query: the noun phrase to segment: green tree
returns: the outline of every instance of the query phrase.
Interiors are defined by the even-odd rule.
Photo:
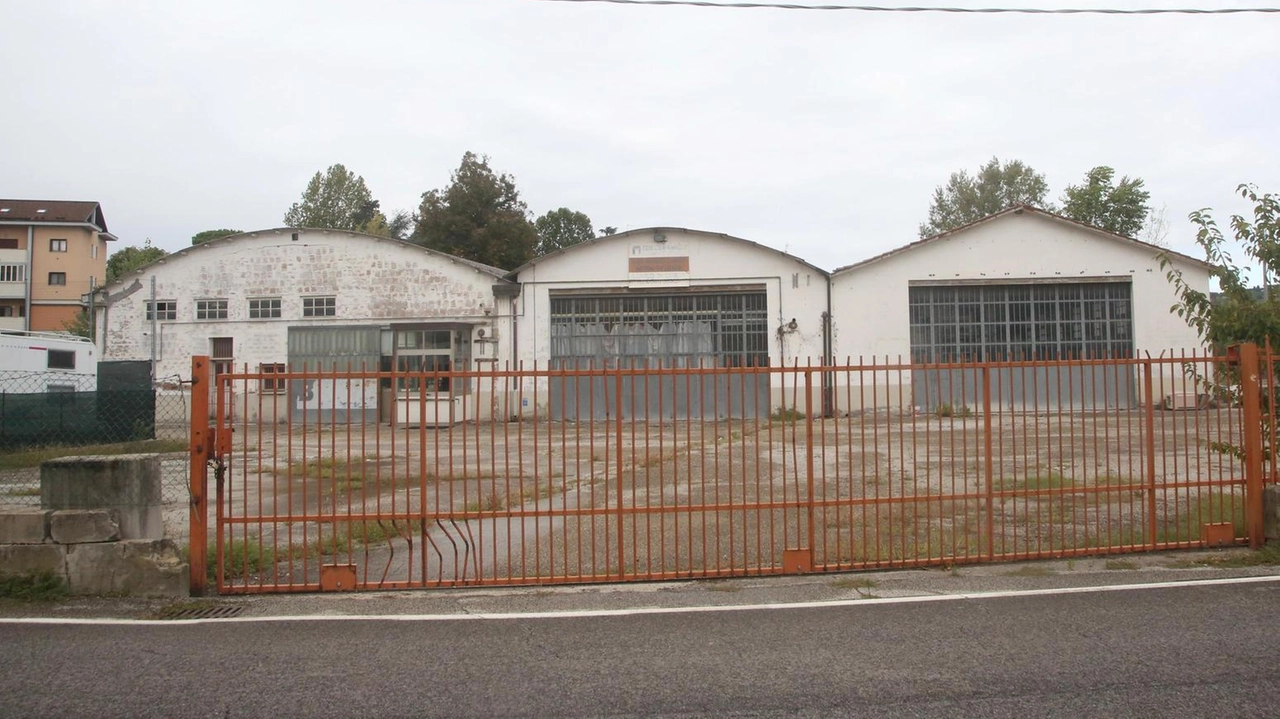
[[[528,218],[527,206],[520,199],[513,178],[506,174],[497,174],[489,166],[488,157],[466,152],[457,170],[452,175],[449,187],[424,192],[412,241],[430,248],[474,261],[506,269],[514,269],[532,259],[539,235]]]
[[[609,236],[613,235],[617,233],[617,228],[612,226],[607,226],[600,229],[598,233],[602,236]]]
[[[80,310],[72,320],[64,322],[62,326],[63,330],[71,334],[87,338],[92,339],[92,326],[90,320],[88,310]]]
[[[190,239],[193,246],[205,243],[213,240],[240,233],[240,230],[228,229],[216,229],[199,232]]]
[[[1044,176],[1018,160],[1002,163],[994,156],[988,163],[980,168],[974,177],[963,170],[952,173],[946,185],[937,187],[929,210],[928,221],[920,225],[919,232],[923,239],[965,225],[1015,205],[1026,204],[1043,208],[1048,189]]]
[[[1083,184],[1067,186],[1062,197],[1062,214],[1077,221],[1128,237],[1136,237],[1142,229],[1150,209],[1147,203],[1151,194],[1144,189],[1144,181],[1139,178],[1122,177],[1117,185],[1113,181],[1115,170],[1107,166],[1098,166],[1087,172]]]
[[[122,277],[127,273],[156,261],[166,256],[167,252],[160,248],[152,246],[150,239],[147,239],[142,247],[132,246],[122,248],[112,253],[107,260],[106,267],[106,282],[111,283]]]
[[[405,240],[410,236],[413,230],[416,219],[412,213],[406,210],[398,210],[391,216],[387,222],[387,226],[388,236],[398,239]]]
[[[284,222],[291,227],[323,228],[358,231],[381,214],[378,209],[378,201],[374,200],[363,178],[348,170],[341,164],[335,164],[323,172],[317,172],[309,182],[299,201],[291,206],[284,217]]]
[[[595,238],[595,234],[590,218],[583,213],[563,207],[548,212],[535,220],[534,224],[539,238],[535,253],[539,256]]]
[[[1249,288],[1248,269],[1237,265],[1226,248],[1227,241],[1207,207],[1196,211],[1188,216],[1197,229],[1196,242],[1202,249],[1210,266],[1210,278],[1218,284],[1220,295],[1215,299],[1199,288],[1190,286],[1166,253],[1160,253],[1159,260],[1168,280],[1174,286],[1179,301],[1170,309],[1193,327],[1207,344],[1219,350],[1231,343],[1244,342],[1266,343],[1269,339],[1273,346],[1280,347],[1280,301],[1268,291],[1273,273],[1280,262],[1280,195],[1258,193],[1256,187],[1242,184],[1237,189],[1240,195],[1254,205],[1252,217],[1232,215],[1231,224],[1235,243],[1242,247],[1246,256],[1259,264],[1262,272],[1263,292],[1254,292]]]

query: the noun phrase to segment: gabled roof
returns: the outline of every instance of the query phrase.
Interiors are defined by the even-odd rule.
[[[405,246],[429,255],[439,257],[455,263],[467,266],[477,271],[491,276],[503,284],[508,283],[505,270],[451,255],[395,238],[373,235],[356,231],[319,228],[301,228],[281,227],[276,228],[237,233],[196,245],[183,248],[156,261],[130,271],[127,275],[132,275],[163,261],[167,261],[222,244],[230,244],[240,238],[254,237],[273,234],[284,237],[287,242],[291,233],[300,232],[331,234],[342,234]],[[123,283],[127,278],[123,276],[116,279],[113,285]]]
[[[759,243],[726,234],[687,228],[673,227],[644,227],[620,232],[610,235],[604,235],[539,256],[506,274],[506,278],[514,280],[519,273],[539,263],[562,254],[574,251],[581,247],[636,235],[651,235],[658,232],[681,232],[725,239],[770,251],[810,268],[824,276],[830,276],[829,272],[793,255]]]
[[[92,201],[63,201],[0,199],[0,222],[19,222],[25,224],[84,224],[92,226],[109,241],[117,238],[108,231],[100,204]]]
[[[931,243],[946,239],[976,227],[1010,215],[1030,214],[1088,231],[1100,237],[1150,250],[1153,256],[1162,253],[1210,270],[1213,266],[1203,260],[1158,246],[1099,228],[1029,205],[1022,204],[1013,206],[970,223],[905,245],[861,261],[838,268],[830,274],[834,275],[860,268]]]

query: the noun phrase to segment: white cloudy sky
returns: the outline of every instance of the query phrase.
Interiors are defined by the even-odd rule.
[[[1098,163],[1145,179],[1156,207],[1167,205],[1173,247],[1193,252],[1187,212],[1206,205],[1225,214],[1245,208],[1232,192],[1241,181],[1280,193],[1280,15],[1192,17],[976,16],[641,7],[511,0],[134,3],[0,0],[0,59],[9,87],[0,118],[0,197],[99,200],[122,247],[146,240],[173,251],[205,228],[275,228],[314,172],[338,161],[363,176],[384,209],[416,208],[422,192],[445,185],[465,150],[488,154],[495,169],[513,174],[533,214],[564,206],[588,213],[598,227],[683,226],[728,233],[791,252],[830,269],[914,240],[934,189],[957,169],[975,169],[988,158],[1021,159],[1046,175],[1054,197]],[[1111,0],[1110,7],[1249,6],[1252,0]]]

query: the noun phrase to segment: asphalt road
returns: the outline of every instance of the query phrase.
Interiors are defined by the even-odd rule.
[[[1272,583],[793,609],[566,618],[474,619],[443,621],[294,621],[184,625],[0,625],[0,715],[17,717],[100,716],[158,717],[355,716],[987,716],[1193,716],[1256,717],[1280,714],[1280,673],[1274,662],[1280,638],[1280,584]]]

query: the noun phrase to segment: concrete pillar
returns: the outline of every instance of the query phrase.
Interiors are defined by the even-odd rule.
[[[163,538],[163,528],[160,463],[158,455],[150,454],[68,457],[46,461],[41,466],[41,508],[48,510],[81,509],[100,509],[115,510],[121,539],[157,540]]]

